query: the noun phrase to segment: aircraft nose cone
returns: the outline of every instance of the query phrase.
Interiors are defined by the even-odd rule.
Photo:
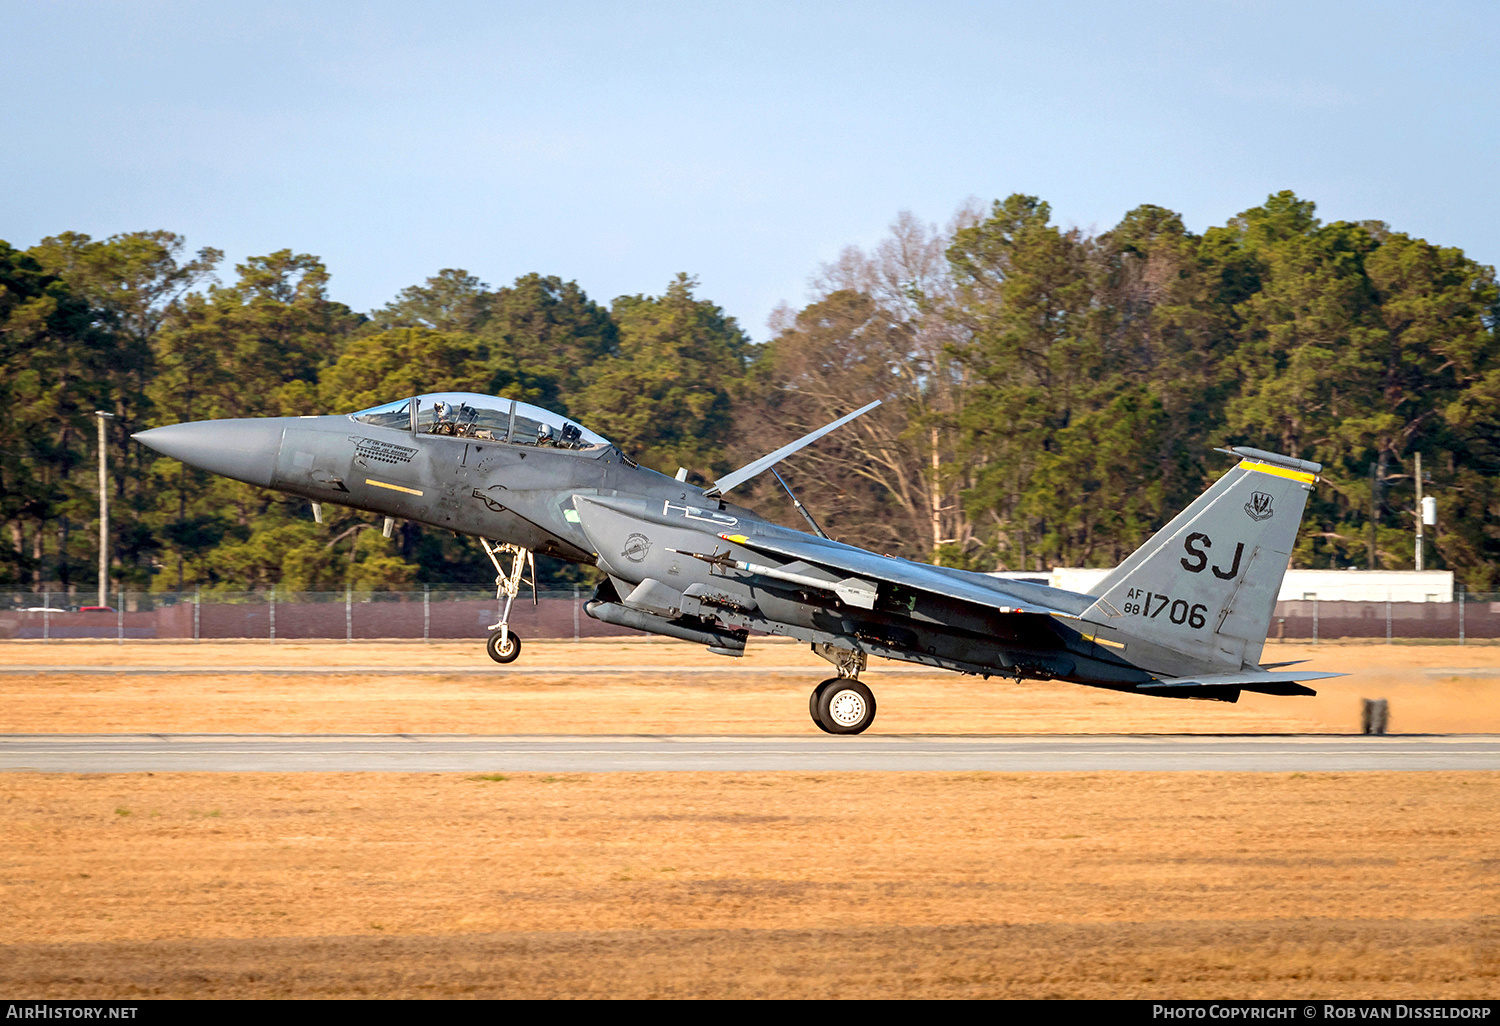
[[[192,422],[150,429],[133,435],[134,439],[163,454],[204,470],[263,487],[271,486],[284,429],[283,418],[260,418]]]

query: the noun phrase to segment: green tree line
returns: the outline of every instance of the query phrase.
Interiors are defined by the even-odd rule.
[[[1412,567],[1416,453],[1440,510],[1426,565],[1451,569],[1472,589],[1500,588],[1500,295],[1492,268],[1374,221],[1321,223],[1312,203],[1285,192],[1197,236],[1171,210],[1142,205],[1100,235],[1058,226],[1040,198],[1018,195],[961,210],[941,229],[903,213],[873,248],[852,247],[812,276],[807,304],[775,312],[770,341],[757,345],[683,273],[657,294],[593,301],[576,283],[532,273],[497,289],[464,270],[446,269],[364,315],[328,296],[328,271],[316,256],[282,250],[221,271],[222,254],[161,230],[94,239],[70,231],[22,251],[0,242],[0,522],[0,587],[92,589],[98,557],[95,410],[108,411],[113,587],[134,590],[389,587],[489,579],[489,564],[472,541],[405,523],[387,540],[369,515],[337,510],[316,526],[305,503],[189,469],[129,441],[132,431],[208,418],[349,412],[424,391],[469,390],[521,398],[566,413],[667,474],[682,466],[704,482],[875,397],[884,405],[784,464],[782,474],[835,537],[879,551],[976,569],[1114,565],[1229,465],[1213,447],[1246,443],[1325,463],[1293,561],[1302,567]],[[736,500],[791,524],[801,524],[774,479],[753,481]],[[554,563],[543,574],[554,583],[584,579],[578,568]]]

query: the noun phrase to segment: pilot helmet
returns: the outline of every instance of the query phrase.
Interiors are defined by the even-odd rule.
[[[552,436],[552,430],[551,426],[544,423],[538,425],[537,432],[538,441],[550,440]]]

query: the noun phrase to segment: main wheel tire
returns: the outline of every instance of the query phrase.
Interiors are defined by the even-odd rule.
[[[809,699],[809,711],[811,719],[818,728],[827,733],[833,733],[821,717],[819,709],[819,701],[823,693],[831,686],[840,683],[840,678],[831,678],[823,681],[812,690]]]
[[[848,735],[863,733],[873,722],[876,712],[876,704],[872,691],[862,683],[853,679],[838,679],[820,688],[817,704],[817,721],[826,731],[833,734]]]
[[[511,631],[507,632],[506,644],[503,648],[500,643],[501,634],[498,630],[491,633],[487,642],[487,652],[494,661],[504,664],[512,662],[519,656],[521,649],[521,640],[515,632]]]

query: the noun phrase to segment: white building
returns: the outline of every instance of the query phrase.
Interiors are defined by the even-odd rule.
[[[1290,569],[1286,572],[1277,601],[1317,600],[1321,601],[1406,602],[1452,602],[1454,598],[1454,579],[1451,571],[1382,571]],[[1073,568],[1056,568],[1046,572],[1005,572],[994,575],[1009,579],[1032,580],[1073,592],[1085,593],[1108,573],[1109,569]]]

